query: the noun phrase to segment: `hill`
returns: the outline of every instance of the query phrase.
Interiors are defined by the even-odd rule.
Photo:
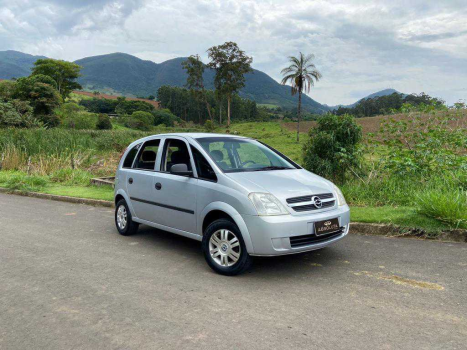
[[[155,93],[160,86],[167,85],[182,87],[186,84],[186,73],[180,64],[187,58],[182,57],[173,59],[157,64],[151,61],[142,60],[134,56],[122,53],[115,53],[106,55],[83,58],[75,62],[83,67],[82,72],[83,76],[79,81],[86,90],[96,90],[109,92],[113,91],[128,95],[146,96]],[[239,92],[241,96],[255,101],[261,104],[272,104],[287,108],[294,108],[297,103],[297,96],[291,96],[289,87],[280,84],[263,72],[254,69],[252,73],[246,74],[246,87]],[[303,96],[303,103],[304,109],[316,113],[324,113],[329,109],[307,96]],[[213,89],[214,71],[206,68],[204,76],[206,88]]]
[[[79,80],[86,91],[98,91],[111,95],[124,95],[130,97],[155,95],[159,86],[168,85],[182,87],[186,84],[186,74],[181,65],[186,58],[182,57],[169,60],[158,64],[147,60],[143,60],[131,55],[123,53],[113,53],[80,59],[75,62],[83,67],[81,72],[82,76]],[[246,76],[246,85],[240,92],[240,96],[253,100],[260,104],[274,105],[289,109],[296,107],[298,97],[290,95],[290,87],[282,85],[260,70],[254,70]],[[34,62],[43,56],[35,56],[16,51],[0,51],[0,79],[11,79],[29,75]],[[304,110],[313,113],[324,113],[340,106],[329,106],[321,104],[304,94],[302,101]],[[204,75],[205,84],[208,89],[213,89],[214,72],[207,68]],[[386,89],[364,97],[369,98],[391,94],[398,91],[392,89]],[[353,104],[343,107],[354,107],[360,100]]]
[[[27,76],[31,73],[31,69],[33,65],[36,60],[42,58],[46,58],[43,56],[37,56],[31,55],[16,51],[10,50],[5,51],[0,51],[0,79],[9,79]]]
[[[365,99],[375,98],[378,97],[390,95],[394,93],[401,93],[395,89],[389,88],[368,95],[349,105],[340,105],[328,107],[331,111],[340,107],[348,108],[352,108],[356,106],[359,102]]]
[[[186,84],[186,74],[181,65],[186,58],[176,58],[157,64],[151,61],[143,60],[131,55],[123,53],[115,53],[105,55],[93,56],[77,60],[76,63],[82,66],[82,76],[79,81],[87,91],[98,91],[109,94],[124,95],[129,97],[155,95],[159,86],[166,85],[182,87]],[[297,96],[291,96],[289,87],[280,84],[263,72],[256,70],[246,76],[246,87],[239,92],[241,96],[255,101],[261,104],[268,104],[280,106],[286,108],[295,108],[297,103]],[[39,58],[45,58],[41,56],[35,56],[15,51],[2,51],[0,55],[0,79],[11,79],[29,75],[34,62]],[[302,100],[304,110],[315,113],[323,113],[329,110],[328,106],[323,105],[304,95]],[[214,72],[206,68],[205,75],[205,84],[208,89],[213,89]]]

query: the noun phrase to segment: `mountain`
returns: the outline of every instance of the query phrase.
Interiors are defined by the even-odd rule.
[[[157,64],[151,61],[143,60],[131,55],[122,53],[115,53],[105,55],[89,57],[74,61],[82,67],[82,77],[78,80],[86,90],[113,91],[128,95],[137,95],[141,96],[154,95],[160,86],[167,85],[182,87],[186,84],[187,75],[180,64],[187,59],[183,57],[173,59]],[[287,108],[294,108],[297,104],[297,96],[291,96],[290,87],[284,86],[278,83],[266,74],[258,70],[253,70],[253,72],[246,75],[246,83],[244,88],[239,92],[240,96],[253,100],[261,104],[272,104]],[[329,109],[325,106],[320,104],[304,94],[302,100],[304,109],[315,113],[323,113]],[[213,89],[214,71],[206,68],[204,75],[206,89]]]
[[[389,88],[371,94],[366,96],[360,99],[352,104],[348,105],[340,105],[329,107],[328,107],[331,111],[340,107],[348,108],[352,108],[356,106],[360,101],[366,99],[373,98],[390,95],[394,93],[399,93],[400,95],[400,92],[394,89],[390,88]]]
[[[0,51],[0,79],[7,79],[16,78],[20,77],[27,76],[31,73],[31,69],[33,65],[36,60],[42,58],[46,58],[43,56],[37,56],[31,55],[16,51],[10,50],[5,51]]]
[[[142,96],[155,95],[159,86],[168,85],[181,87],[185,85],[187,76],[181,65],[186,58],[181,57],[169,60],[158,64],[147,60],[143,60],[131,55],[123,53],[114,53],[80,59],[74,62],[82,66],[81,75],[79,81],[86,90],[130,96]],[[253,100],[260,104],[267,104],[280,106],[284,108],[296,108],[298,96],[291,96],[290,87],[281,85],[265,73],[255,69],[253,72],[246,75],[246,83],[244,88],[239,92],[240,96]],[[10,79],[29,75],[34,62],[43,56],[35,56],[16,51],[0,51],[0,79]],[[321,104],[307,96],[303,94],[302,105],[304,110],[315,113],[323,113],[338,108],[339,106],[332,107]],[[214,71],[206,68],[204,75],[206,89],[213,89]],[[392,89],[386,89],[367,96],[366,98],[387,95],[398,91]],[[345,107],[353,107],[358,101],[353,104]]]

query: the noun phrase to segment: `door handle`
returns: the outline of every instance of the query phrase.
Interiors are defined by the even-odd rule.
[[[158,190],[160,190],[162,187],[161,182],[160,184],[159,182],[155,184],[155,188]]]
[[[130,185],[131,184],[133,183],[133,178],[130,177],[128,181]]]

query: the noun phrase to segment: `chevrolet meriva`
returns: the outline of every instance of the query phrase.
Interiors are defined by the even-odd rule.
[[[220,274],[235,275],[247,269],[251,263],[251,256],[272,256],[304,252],[322,248],[343,238],[349,231],[349,209],[340,190],[329,181],[305,170],[276,150],[256,140],[237,136],[196,133],[181,133],[150,136],[133,142],[124,153],[117,170],[115,186],[115,220],[118,231],[124,236],[135,233],[140,223],[201,241],[205,258],[210,267]]]

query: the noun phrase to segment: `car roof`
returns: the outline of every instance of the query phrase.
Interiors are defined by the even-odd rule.
[[[225,134],[213,133],[204,133],[195,132],[191,133],[174,133],[156,134],[151,136],[176,136],[192,138],[192,139],[207,138],[219,137],[226,138],[240,138],[247,139],[247,138],[242,136],[236,135]]]

